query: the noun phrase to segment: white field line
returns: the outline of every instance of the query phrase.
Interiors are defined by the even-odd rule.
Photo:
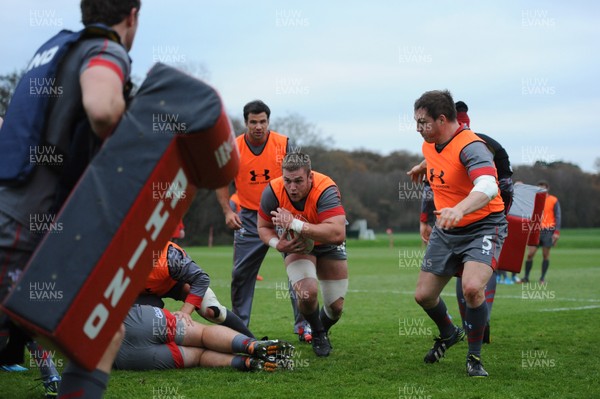
[[[388,293],[406,295],[414,295],[414,291],[379,290],[375,291],[363,290],[355,290],[349,289],[348,292],[361,293],[374,293],[381,294]],[[556,301],[560,301],[583,302],[600,303],[600,299],[580,298],[562,298],[556,297],[551,300]],[[500,295],[496,294],[494,298],[513,299],[523,299],[522,295]],[[444,292],[440,295],[450,297],[454,297],[456,293],[448,293]]]
[[[414,291],[386,290],[370,290],[348,289],[349,293],[387,294],[406,295],[414,296]],[[577,302],[600,303],[600,299],[584,298],[564,298],[556,297],[551,299],[554,301]],[[592,305],[588,306],[569,308],[543,309],[538,311],[550,311],[573,310],[600,308],[600,305]],[[287,283],[283,281],[278,283],[278,285],[271,284],[256,286],[256,289],[276,290],[281,288]],[[520,295],[500,295],[496,294],[494,298],[509,299],[517,299],[521,300],[524,298]],[[448,297],[455,297],[455,293],[444,292],[440,295]],[[226,287],[229,288],[230,284],[212,284],[212,286]]]
[[[588,305],[590,306],[585,306],[566,308],[560,308],[542,309],[538,311],[542,312],[554,312],[563,311],[582,310],[600,308],[600,305]]]

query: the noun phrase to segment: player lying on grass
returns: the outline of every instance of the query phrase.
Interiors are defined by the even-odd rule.
[[[156,261],[152,270],[147,279],[144,292],[138,297],[135,303],[155,306],[163,308],[164,304],[161,298],[170,298],[184,302],[179,312],[191,315],[194,310],[208,321],[228,327],[254,339],[254,336],[238,316],[220,304],[215,294],[209,286],[210,280],[208,274],[191,259],[183,249],[173,242],[168,242]]]
[[[287,367],[294,348],[288,343],[275,340],[257,341],[237,316],[221,305],[209,286],[210,281],[208,275],[176,244],[169,242],[159,256],[146,283],[146,289],[130,310],[124,322],[126,331],[124,340],[115,362],[115,368],[136,370],[193,367],[225,367],[230,366],[240,370],[274,370]],[[172,313],[162,308],[164,296],[184,301],[180,311]],[[192,320],[191,314],[194,310],[208,320],[225,326],[206,326]],[[241,334],[225,325],[242,330]]]
[[[289,368],[294,347],[287,342],[276,340],[258,340],[239,333],[227,327],[215,325],[207,326],[193,321],[190,315],[179,311],[171,313],[167,310],[152,306],[134,304],[124,321],[125,329],[125,336],[113,367],[117,369],[140,370],[165,369],[199,367],[231,367],[242,371],[259,370],[272,371]]]

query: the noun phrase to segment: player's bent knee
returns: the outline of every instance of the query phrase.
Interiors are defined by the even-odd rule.
[[[427,299],[424,294],[421,290],[417,289],[415,292],[414,298],[417,303],[422,306],[423,306],[424,302],[426,302]]]
[[[415,300],[422,308],[427,309],[433,308],[437,303],[437,297],[431,297],[425,293],[417,292],[415,294]]]
[[[463,294],[468,304],[472,304],[479,301],[484,298],[485,298],[485,294],[484,290],[480,287],[476,285],[471,285],[467,284],[463,286]]]
[[[221,305],[211,288],[208,288],[202,301],[201,307],[197,312],[203,317],[212,322],[219,324],[223,323],[225,321],[227,310],[223,305]]]
[[[297,300],[299,304],[304,303],[315,304],[318,300],[318,292],[316,284],[305,284],[301,281],[296,285],[294,287],[294,292]],[[308,282],[304,279],[304,283]]]
[[[422,306],[424,305],[424,299],[421,295],[415,294],[414,298],[417,303]]]
[[[208,307],[209,308],[198,310],[197,309],[197,313],[198,313],[204,318],[210,320],[214,318],[215,316],[215,312],[212,308]]]
[[[344,298],[337,298],[339,299],[329,305],[324,306],[325,312],[329,318],[335,320],[340,318],[342,314],[343,310],[344,302]]]
[[[324,280],[320,281],[322,294],[323,296],[325,312],[327,316],[333,319],[338,319],[341,315],[343,309],[344,299],[348,289],[348,279],[341,279],[337,280]]]

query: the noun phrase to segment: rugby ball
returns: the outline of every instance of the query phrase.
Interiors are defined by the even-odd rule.
[[[301,239],[306,245],[306,249],[300,253],[304,254],[307,254],[311,252],[314,248],[314,240],[308,238],[301,235]],[[284,232],[286,235],[286,239],[288,240],[292,240],[299,234],[292,230],[285,230]]]

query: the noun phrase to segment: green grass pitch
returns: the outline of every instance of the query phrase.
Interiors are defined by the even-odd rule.
[[[334,350],[330,358],[317,358],[309,345],[296,343],[285,271],[280,256],[271,250],[260,272],[265,279],[257,283],[251,326],[256,335],[289,340],[296,344],[295,370],[290,372],[266,373],[243,373],[228,369],[196,369],[142,372],[114,371],[105,398],[150,399],[238,398],[394,398],[398,399],[519,398],[600,398],[600,347],[596,344],[600,323],[600,229],[564,230],[558,246],[552,250],[546,285],[498,285],[491,321],[492,343],[483,347],[482,359],[490,377],[486,379],[469,379],[465,373],[466,341],[450,349],[440,363],[429,365],[422,361],[438,330],[412,298],[423,250],[416,234],[395,235],[393,249],[384,235],[371,242],[348,241],[350,284],[342,320],[333,328],[330,337]],[[211,286],[224,306],[230,307],[229,289],[232,247],[201,248],[187,248],[189,253],[211,276]],[[42,390],[38,371],[26,360],[30,371],[19,373],[0,372],[0,398],[42,398]],[[454,284],[452,280],[444,291],[443,296],[454,319],[459,320]],[[531,281],[538,281],[541,267],[541,251],[537,252]],[[61,371],[67,363],[58,355],[57,362]],[[169,302],[168,309],[177,310],[177,303]]]

